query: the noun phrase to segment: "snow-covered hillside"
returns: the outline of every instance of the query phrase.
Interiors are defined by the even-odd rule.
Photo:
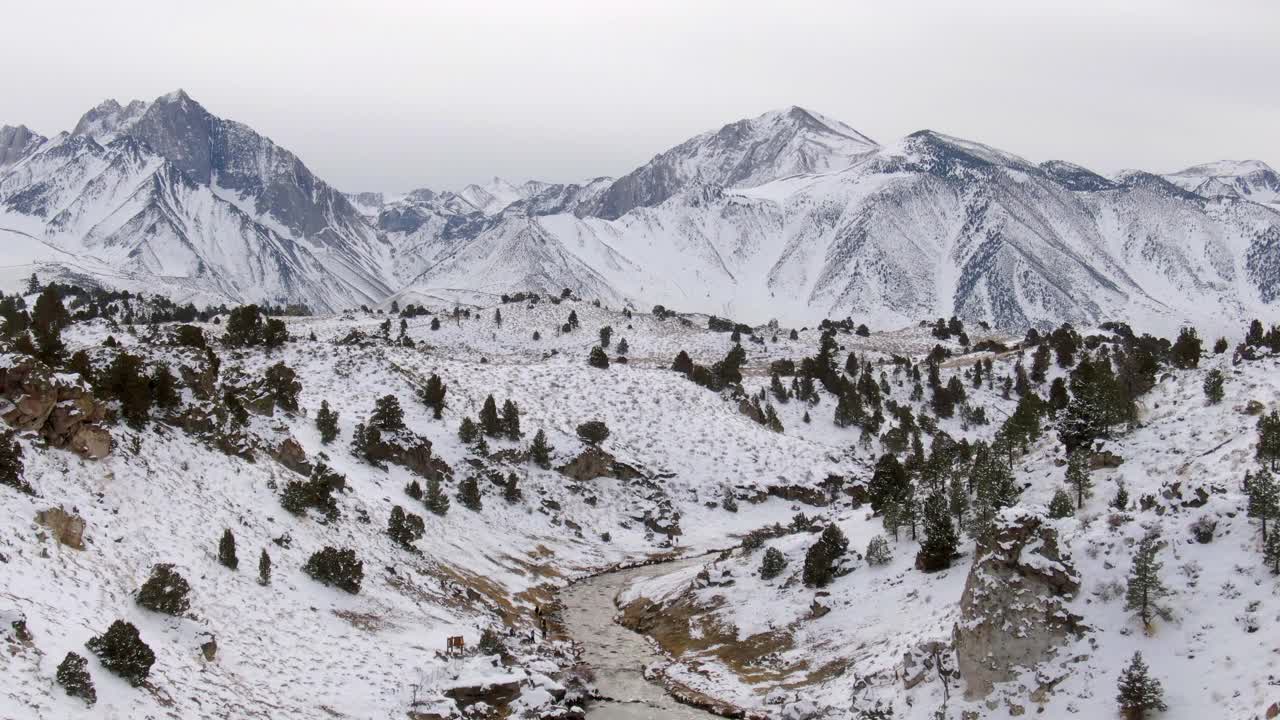
[[[1039,708],[1049,717],[1113,713],[1114,681],[1125,659],[1140,649],[1165,688],[1170,718],[1259,716],[1275,696],[1272,630],[1280,608],[1240,483],[1256,461],[1257,419],[1278,404],[1276,330],[1233,352],[1193,351],[1106,330],[1086,339],[1064,329],[1019,351],[1014,337],[952,322],[868,333],[865,328],[745,327],[707,316],[635,313],[559,295],[464,307],[407,295],[377,310],[285,319],[288,342],[227,314],[193,326],[128,324],[151,316],[145,299],[66,294],[75,321],[61,332],[67,350],[55,369],[24,355],[11,319],[0,355],[0,415],[17,430],[27,494],[0,464],[1,710],[15,718],[131,717],[172,713],[186,717],[580,717],[592,688],[577,649],[557,621],[555,592],[573,580],[623,563],[731,548],[702,566],[650,575],[621,595],[623,621],[651,634],[672,659],[655,677],[739,711],[770,718],[862,718],[878,704],[898,717],[1007,716]],[[1027,549],[989,572],[971,572],[976,540],[962,536],[948,568],[926,574],[914,563],[931,525],[899,529],[888,563],[871,566],[862,556],[873,534],[891,535],[873,509],[885,452],[896,453],[922,498],[930,481],[964,485],[984,442],[1011,454],[1016,499],[992,521]],[[1058,607],[1077,633],[1065,639],[1030,635],[1045,647],[998,673],[974,671],[966,633],[990,619],[969,608],[969,586],[1011,573],[1056,573],[1068,579]],[[1057,427],[1088,411],[1092,389],[1137,386],[1138,414],[1095,447],[1092,495],[1074,517],[1046,519],[1044,507],[1065,479]],[[1169,614],[1144,631],[1120,599],[1136,539],[1158,530]],[[144,685],[133,688],[84,647],[115,620],[131,622],[157,657]],[[189,610],[170,616],[139,606],[135,595],[157,564],[170,564],[191,585]],[[323,585],[303,570],[313,553],[327,546],[350,549],[364,565],[358,594]],[[819,529],[840,526],[850,545],[829,585],[809,588],[801,573]],[[69,651],[83,655],[98,695],[95,706],[65,694],[54,676]],[[312,498],[320,463],[341,477],[331,510],[285,509],[290,497]],[[1077,384],[1104,349],[1126,385]],[[395,506],[422,518],[421,532],[404,547],[388,531]],[[421,397],[433,374],[447,386],[440,420]],[[488,397],[494,398],[493,435],[463,438],[464,417],[484,425]],[[757,575],[766,547],[781,552],[786,567],[768,581]],[[442,516],[416,495],[434,483],[453,501]],[[236,539],[238,570],[220,563],[219,538],[229,529]],[[1202,387],[1214,370],[1226,377],[1222,402],[1208,405]],[[373,411],[387,394],[397,399],[405,428]],[[335,440],[326,444],[318,418],[322,405],[337,412]],[[40,346],[49,304],[28,294]],[[1026,606],[993,590],[985,595],[986,610]],[[605,422],[608,437],[584,442],[587,420]],[[269,583],[259,582],[256,560],[264,549],[272,561]],[[586,362],[607,334],[607,369]],[[537,434],[552,448],[544,465],[530,449]],[[975,480],[973,517],[981,516],[985,480]],[[1131,498],[1121,511],[1110,506],[1122,480]],[[461,635],[468,651],[449,656],[445,639]],[[142,384],[130,380],[129,354],[141,359]],[[738,340],[743,351],[740,381],[731,374]],[[518,415],[518,436],[505,418],[508,399]],[[670,369],[683,350],[692,367]]]

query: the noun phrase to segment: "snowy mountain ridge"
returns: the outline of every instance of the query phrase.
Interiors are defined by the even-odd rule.
[[[644,308],[656,304],[762,322],[774,318],[795,323],[852,315],[883,328],[921,317],[956,316],[1013,328],[1126,318],[1160,329],[1227,318],[1275,317],[1280,287],[1280,177],[1261,161],[1207,163],[1166,175],[1132,171],[1108,178],[1063,160],[1037,164],[997,148],[927,130],[881,145],[847,125],[800,107],[783,108],[694,136],[625,175],[570,184],[493,180],[453,191],[422,188],[400,196],[339,192],[311,173],[296,156],[242,124],[216,117],[180,89],[150,102],[108,100],[86,112],[72,131],[46,139],[20,126],[0,129],[0,227],[38,239],[50,252],[25,258],[6,283],[42,268],[47,276],[68,272],[64,255],[97,259],[106,269],[98,282],[117,287],[121,274],[187,289],[183,296],[306,305],[320,312],[385,301],[399,293],[478,302],[507,292],[573,290],[583,296]]]

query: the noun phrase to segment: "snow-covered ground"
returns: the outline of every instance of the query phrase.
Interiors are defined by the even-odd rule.
[[[775,433],[739,412],[738,405],[667,369],[680,349],[708,366],[732,348],[729,333],[709,332],[705,315],[665,319],[546,299],[477,309],[455,321],[451,306],[436,307],[442,327],[431,331],[432,315],[406,321],[413,348],[377,339],[364,345],[338,343],[356,329],[373,337],[387,318],[396,337],[401,319],[385,311],[287,320],[294,340],[278,351],[219,349],[223,377],[256,377],[281,360],[298,372],[300,413],[252,417],[247,432],[266,449],[289,437],[348,479],[337,522],[291,515],[280,506],[280,491],[296,474],[260,451],[253,462],[221,453],[179,429],[154,422],[141,432],[113,425],[116,448],[105,460],[89,461],[22,437],[32,497],[0,485],[0,642],[0,716],[17,718],[238,717],[397,717],[453,709],[445,691],[486,683],[519,683],[516,716],[547,717],[574,661],[572,645],[554,630],[542,640],[536,610],[571,579],[661,553],[731,548],[746,532],[803,513],[839,524],[859,554],[882,526],[864,505],[814,507],[772,496],[796,489],[818,490],[832,474],[862,483],[882,450],[879,442],[833,424],[834,397],[824,392],[818,405],[774,404],[784,429]],[[1114,682],[1123,660],[1140,648],[1166,686],[1171,718],[1251,717],[1277,698],[1275,626],[1280,617],[1276,580],[1261,567],[1257,530],[1244,515],[1240,481],[1252,460],[1255,417],[1238,411],[1247,399],[1274,406],[1280,392],[1271,358],[1231,367],[1227,356],[1208,356],[1199,371],[1172,371],[1144,401],[1141,427],[1107,446],[1126,460],[1117,468],[1094,472],[1095,494],[1078,518],[1055,521],[1084,581],[1072,608],[1093,630],[1073,653],[1088,656],[1043,704],[1046,717],[1105,717],[1114,713]],[[666,676],[716,697],[773,716],[806,700],[828,717],[849,717],[855,697],[893,702],[896,717],[932,718],[944,691],[935,679],[905,691],[898,676],[904,652],[927,640],[949,640],[973,550],[968,540],[954,568],[928,576],[912,568],[916,545],[904,531],[889,565],[858,568],[818,594],[787,578],[798,572],[813,534],[794,534],[766,543],[788,556],[787,572],[770,582],[757,577],[762,550],[713,562],[704,582],[695,567],[644,580],[623,598],[694,597],[709,632],[777,635],[777,651],[745,664],[725,661],[714,647],[689,650]],[[403,490],[415,476],[404,468],[375,469],[350,453],[351,435],[385,393],[399,397],[407,425],[453,468],[450,496],[475,464],[519,476],[523,498],[508,504],[500,488],[482,477],[483,509],[473,513],[455,499],[446,517],[434,516]],[[1164,572],[1174,616],[1144,636],[1111,588],[1128,571],[1130,545],[1151,525],[1162,528]],[[559,467],[585,449],[574,428],[588,419],[604,420],[612,431],[602,448],[641,472],[640,479],[577,481],[513,457],[542,429]],[[158,656],[148,687],[134,688],[105,670],[82,646],[118,617],[134,622]],[[891,353],[919,358],[937,342],[924,327],[913,326],[864,338],[841,333],[841,363],[850,350],[881,364],[895,401],[919,410],[908,380],[887,361]],[[815,328],[762,328],[743,340],[747,393],[769,386],[768,363],[815,353],[820,333]],[[457,438],[460,419],[475,416],[489,394],[520,406],[522,440],[489,439],[490,457],[481,458]],[[130,351],[177,366],[189,352],[155,342],[143,326],[110,328],[100,320],[73,325],[65,334],[71,349],[98,347],[109,333]],[[179,619],[139,608],[131,596],[159,562],[173,563],[192,586],[191,612]],[[1016,464],[1025,506],[1042,505],[1062,481],[1061,449],[1051,432]],[[317,584],[300,569],[311,553],[326,545],[353,548],[364,564],[364,583],[357,596]],[[93,709],[63,693],[52,677],[68,649],[85,654],[100,697]],[[988,439],[1015,405],[996,387],[970,390],[970,402],[984,406],[993,423],[964,430],[957,418],[939,422],[954,438]],[[38,511],[60,506],[85,518],[85,550],[65,548],[33,521]],[[486,627],[508,635],[509,666],[490,656],[444,657],[445,638],[461,634],[472,648]],[[1203,507],[1138,510],[1139,498],[1175,480],[1186,498],[1202,485],[1217,488]],[[423,516],[427,528],[415,554],[396,545],[385,531],[394,504]],[[628,361],[600,371],[585,362],[603,324],[628,343]],[[444,420],[434,420],[414,391],[433,372],[449,386]],[[1208,366],[1228,371],[1224,403],[1206,407],[1200,387]],[[323,446],[313,416],[323,400],[339,412],[339,440]],[[1107,504],[1122,477],[1134,501],[1128,520],[1113,522]],[[217,564],[217,542],[226,527],[236,533],[240,570]],[[1189,524],[1205,514],[1218,520],[1217,538],[1206,546],[1190,540]],[[948,706],[998,718],[1010,705],[965,704],[953,685]],[[273,558],[272,584],[258,585],[255,560],[264,547]],[[32,645],[13,639],[7,624],[25,617]],[[674,543],[645,521],[679,522]],[[1013,356],[995,360],[996,379],[1011,373]],[[727,487],[739,498],[736,513],[720,507]],[[199,649],[213,635],[218,656],[207,662]],[[963,358],[944,367],[943,378],[970,367]],[[581,328],[558,332],[573,310]],[[831,612],[813,613],[815,598]]]

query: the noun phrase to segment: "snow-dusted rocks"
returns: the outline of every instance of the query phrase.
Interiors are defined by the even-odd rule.
[[[960,602],[960,616],[955,625],[954,642],[959,672],[965,683],[965,695],[972,699],[987,695],[996,683],[1006,682],[1049,661],[1057,648],[1086,631],[1081,618],[1068,611],[1067,604],[1079,592],[1081,579],[1068,553],[1061,547],[1056,529],[1043,515],[1020,508],[1003,511],[993,532],[978,542],[975,556]],[[1060,677],[1039,678],[1051,687]]]
[[[68,449],[85,458],[98,459],[106,456],[112,449],[112,435],[102,424],[108,415],[106,405],[98,401],[87,387],[76,375],[55,374],[39,361],[26,357],[4,356],[0,358],[0,415],[12,428],[36,432],[53,447]]]

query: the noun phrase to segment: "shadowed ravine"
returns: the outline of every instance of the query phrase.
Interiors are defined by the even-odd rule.
[[[645,637],[614,622],[616,611],[614,598],[632,579],[667,573],[701,561],[694,558],[607,573],[573,585],[561,595],[562,615],[566,630],[582,648],[582,659],[595,672],[595,682],[600,694],[609,699],[593,703],[586,716],[592,720],[648,720],[717,718],[718,716],[678,702],[666,693],[662,687],[645,679],[642,671],[646,665],[667,660]]]

